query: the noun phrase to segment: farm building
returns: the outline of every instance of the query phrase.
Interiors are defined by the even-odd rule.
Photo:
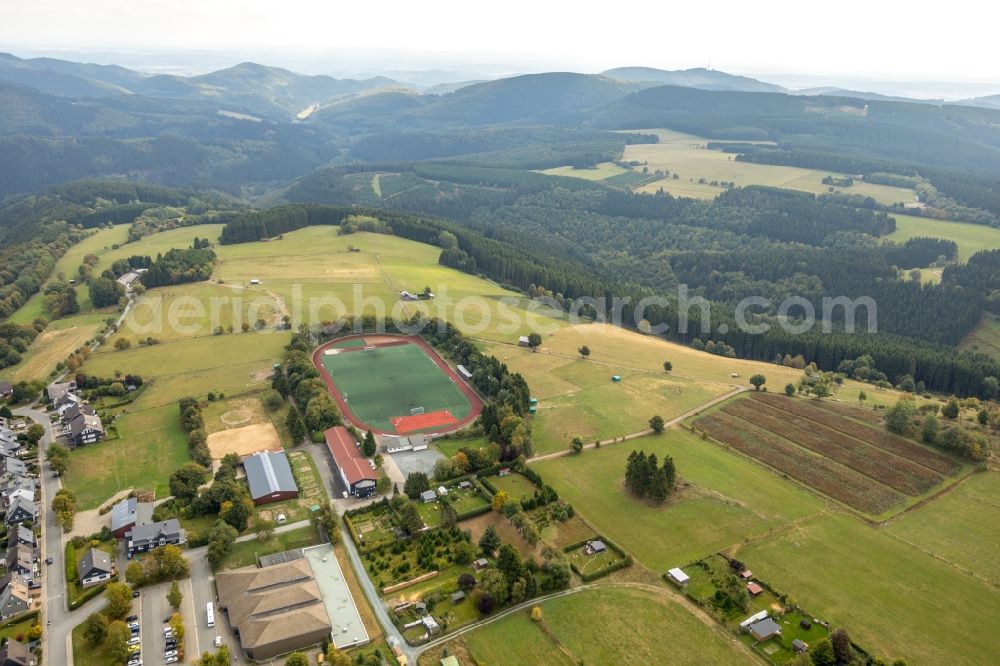
[[[520,336],[518,340],[518,345],[522,347],[530,347],[530,342],[528,337],[526,336]]]
[[[242,649],[249,658],[258,661],[317,644],[330,637],[332,626],[310,563],[308,559],[299,559],[262,568],[253,566],[221,572],[215,576],[220,609],[227,613],[230,623],[238,635]]]
[[[748,593],[752,596],[757,596],[763,592],[763,588],[758,583],[754,582],[747,583],[747,589]]]
[[[116,538],[123,539],[128,531],[138,525],[146,525],[152,522],[153,508],[152,502],[141,502],[135,497],[129,497],[113,505],[111,513],[111,531]]]
[[[780,626],[772,619],[768,617],[749,626],[750,635],[757,641],[764,641],[781,634]]]
[[[677,584],[681,586],[687,585],[689,580],[689,576],[679,568],[675,568],[669,569],[668,574],[669,578]]]
[[[376,476],[374,471],[360,451],[349,431],[343,425],[327,429],[324,434],[327,446],[334,460],[338,473],[351,494],[360,498],[370,497],[375,494]]]
[[[409,302],[419,300],[419,297],[407,291],[403,290],[404,291],[400,291],[400,296],[401,300]]]
[[[594,555],[606,552],[607,548],[603,541],[599,540],[593,540],[587,542],[585,546],[585,553],[588,555]]]
[[[82,588],[91,587],[110,580],[114,569],[110,556],[107,552],[94,548],[89,548],[79,561],[77,569],[79,582]]]
[[[252,500],[257,505],[297,498],[299,491],[293,477],[290,465],[284,452],[273,452],[265,451],[256,453],[245,458],[243,462]]]

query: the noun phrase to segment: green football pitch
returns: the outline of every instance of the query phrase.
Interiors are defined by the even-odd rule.
[[[426,413],[447,409],[458,422],[470,414],[473,405],[455,384],[421,348],[412,344],[379,347],[363,351],[347,351],[335,354],[322,354],[321,361],[354,416],[370,428],[391,432],[395,431],[390,418],[410,415],[413,408],[422,407]]]

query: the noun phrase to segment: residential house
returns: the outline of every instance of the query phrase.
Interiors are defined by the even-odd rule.
[[[169,519],[165,521],[156,522],[146,525],[138,525],[126,532],[125,539],[129,558],[136,553],[144,552],[163,545],[178,545],[186,542],[186,531],[181,528],[178,519]]]
[[[0,666],[33,666],[36,662],[26,644],[14,639],[10,639],[0,647]]]
[[[34,547],[14,541],[9,545],[5,557],[5,561],[8,573],[16,574],[27,580],[32,580],[35,576],[38,553]]]
[[[764,641],[781,634],[781,628],[772,618],[768,617],[748,626],[750,635],[757,641]]]
[[[77,390],[76,382],[72,380],[68,382],[58,383],[53,383],[48,385],[46,390],[49,401],[53,403],[66,394]]]
[[[21,498],[15,498],[8,508],[5,520],[8,530],[13,526],[28,521],[36,521],[39,514],[39,510],[36,504],[32,501]]]
[[[81,446],[97,442],[105,436],[105,432],[103,424],[100,418],[96,415],[82,414],[68,424],[67,436],[74,446]]]
[[[151,502],[141,502],[135,497],[129,497],[113,505],[111,513],[111,532],[118,539],[124,539],[128,531],[137,526],[151,524],[154,506]]]
[[[67,404],[65,408],[60,413],[65,423],[69,423],[82,415],[95,415],[96,413],[92,406],[88,403],[82,402],[75,402],[71,404]],[[74,394],[67,394],[71,396]]]
[[[79,560],[77,569],[80,585],[84,588],[95,586],[110,580],[113,576],[114,570],[110,555],[105,551],[94,548],[90,548],[84,553],[83,557]]]
[[[17,542],[34,547],[37,545],[36,537],[31,529],[22,525],[18,525],[16,536]]]
[[[0,580],[0,620],[15,616],[30,611],[34,605],[31,599],[27,583],[17,575],[9,573]]]
[[[53,410],[62,418],[68,421],[67,414],[72,410],[85,404],[82,398],[71,392],[68,392],[53,401]]]
[[[14,500],[20,498],[25,500],[34,501],[36,490],[37,489],[35,479],[28,476],[15,475],[9,478],[3,485],[2,493],[4,504],[9,506]]]
[[[4,456],[0,458],[0,476],[6,479],[16,476],[23,476],[28,474],[27,464],[22,460],[13,456]]]

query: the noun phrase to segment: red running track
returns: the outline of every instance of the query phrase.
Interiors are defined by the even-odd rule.
[[[378,347],[406,344],[413,344],[421,348],[428,357],[450,378],[469,401],[471,406],[470,412],[463,420],[448,423],[446,428],[422,434],[439,435],[461,429],[472,423],[482,412],[483,402],[476,392],[454,371],[421,336],[399,336],[384,334],[361,334],[335,338],[316,348],[312,355],[312,361],[345,419],[361,431],[371,430],[376,435],[399,435],[406,434],[372,427],[360,420],[351,410],[321,360],[324,352],[335,345],[346,340],[358,339],[366,341],[366,345]],[[338,348],[340,353],[363,352],[364,347]]]

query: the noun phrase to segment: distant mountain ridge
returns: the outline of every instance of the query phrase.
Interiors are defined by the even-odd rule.
[[[721,71],[704,68],[695,68],[683,70],[667,70],[645,67],[634,66],[614,68],[604,71],[602,75],[622,81],[643,84],[645,88],[657,85],[667,85],[719,91],[766,92],[784,93],[789,91],[781,86],[764,82],[748,77],[730,74]]]

